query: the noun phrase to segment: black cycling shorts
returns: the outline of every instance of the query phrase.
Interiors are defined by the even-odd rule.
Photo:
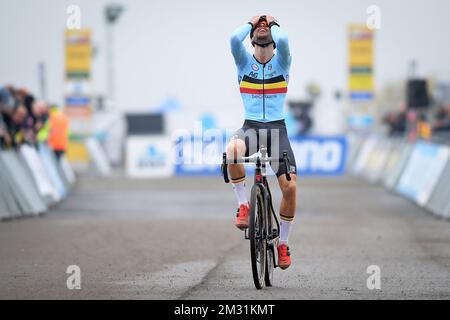
[[[286,151],[290,162],[290,173],[296,174],[296,161],[288,137],[285,122],[284,120],[280,120],[271,122],[261,122],[249,120],[245,120],[243,126],[235,132],[231,139],[239,139],[244,141],[246,146],[246,151],[245,156],[247,157],[259,151],[260,145],[265,145],[267,148],[269,157],[278,158],[282,158],[284,150]],[[270,164],[277,177],[279,177],[287,172],[286,171],[284,164],[280,162],[271,162]]]

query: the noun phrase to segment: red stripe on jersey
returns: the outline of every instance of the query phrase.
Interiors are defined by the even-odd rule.
[[[270,94],[287,93],[287,87],[284,88],[268,89],[263,90],[261,89],[239,88],[241,93],[254,94]]]

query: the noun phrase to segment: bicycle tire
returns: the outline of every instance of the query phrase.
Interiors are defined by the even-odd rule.
[[[273,274],[275,263],[274,264],[275,254],[274,242],[273,239],[270,246],[267,242],[266,245],[266,258],[265,279],[265,285],[270,288],[273,284]],[[271,209],[269,208],[270,213],[269,211],[267,218],[267,225],[266,232],[271,235],[273,231],[273,219]],[[268,242],[268,240],[265,241]]]
[[[266,242],[263,236],[265,228],[265,220],[264,215],[267,208],[261,188],[257,185],[254,185],[251,193],[250,207],[249,226],[250,249],[252,272],[254,283],[257,290],[262,289],[264,282],[266,262]]]

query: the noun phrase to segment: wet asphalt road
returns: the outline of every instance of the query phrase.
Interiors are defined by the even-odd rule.
[[[298,213],[291,232],[290,242],[293,265],[285,271],[275,270],[275,286],[258,291],[254,289],[250,265],[249,241],[244,240],[243,233],[234,227],[235,200],[231,187],[217,178],[191,178],[152,180],[105,179],[86,177],[80,179],[70,197],[44,217],[23,219],[0,223],[0,299],[450,299],[450,222],[438,219],[407,200],[388,193],[383,189],[352,178],[340,178],[300,179],[298,186]],[[68,290],[66,283],[68,276],[65,271],[69,265],[78,265],[81,271],[81,290]],[[368,290],[367,285],[367,266],[378,265],[381,271],[381,290]],[[277,208],[280,194],[272,180],[272,190]]]

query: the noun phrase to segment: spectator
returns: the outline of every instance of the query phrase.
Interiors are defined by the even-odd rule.
[[[406,114],[403,110],[399,112],[390,112],[386,115],[384,116],[383,121],[384,124],[388,125],[389,129],[389,136],[403,135],[406,131],[406,124],[407,126],[406,118]]]
[[[69,120],[67,116],[56,108],[52,108],[50,115],[50,130],[48,140],[49,145],[53,150],[57,158],[60,159],[67,149],[69,137]]]
[[[38,134],[49,120],[49,107],[46,102],[34,99],[34,96],[24,89],[16,89],[11,86],[0,87],[0,147],[6,147],[17,146],[18,144],[26,142],[35,145],[38,141]]]
[[[23,98],[24,104],[27,109],[28,115],[26,120],[24,129],[25,133],[26,141],[33,144],[37,144],[37,136],[39,132],[43,127],[49,116],[48,113],[49,109],[47,104],[43,101],[35,100],[34,96],[30,94],[25,92]]]
[[[8,134],[11,139],[10,146],[16,146],[24,141],[24,137],[23,132],[23,128],[25,120],[28,114],[26,108],[21,104],[17,104],[14,108],[10,114],[4,114],[4,120]]]
[[[8,115],[11,115],[14,108],[14,99],[8,88],[4,87],[0,87],[0,147],[12,144],[12,139],[9,134],[7,124],[4,118]]]
[[[440,107],[436,115],[435,120],[433,126],[433,131],[436,132],[450,132],[450,105]]]

